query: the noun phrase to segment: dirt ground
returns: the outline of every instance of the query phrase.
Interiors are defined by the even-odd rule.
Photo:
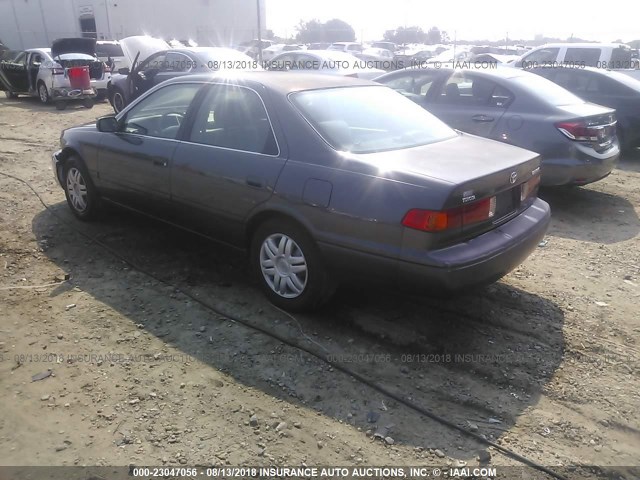
[[[49,157],[57,147],[61,129],[91,121],[112,111],[108,104],[57,111],[32,99],[0,100],[0,171],[27,180],[52,210],[48,212],[25,184],[0,176],[0,465],[247,465],[436,466],[520,465],[517,461],[411,409],[323,361],[227,317],[231,316],[262,328],[324,356],[457,425],[550,468],[573,465],[576,477],[635,478],[639,471],[618,468],[640,466],[640,322],[638,305],[640,294],[640,158],[625,158],[609,178],[587,187],[540,193],[552,205],[553,221],[547,237],[523,265],[496,284],[472,296],[443,300],[361,288],[342,288],[327,309],[311,315],[290,316],[270,306],[250,280],[244,256],[169,226],[113,209],[98,223],[81,223],[73,218],[53,177]],[[167,283],[158,281],[113,255],[105,246]],[[47,378],[33,381],[34,374],[51,373]]]

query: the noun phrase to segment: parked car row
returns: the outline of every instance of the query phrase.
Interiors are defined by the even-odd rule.
[[[0,63],[0,90],[4,90],[7,98],[15,98],[20,95],[38,96],[42,103],[54,102],[57,108],[64,109],[68,100],[82,100],[87,107],[93,106],[93,98],[106,97],[108,83],[111,77],[110,67],[96,57],[96,40],[86,38],[63,38],[53,42],[51,48],[37,48],[16,52],[9,56],[5,55]],[[75,84],[75,72],[81,67],[85,67],[86,81]]]

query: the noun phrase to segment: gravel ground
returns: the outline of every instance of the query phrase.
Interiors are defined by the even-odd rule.
[[[422,298],[376,289],[345,287],[322,312],[293,317],[270,306],[249,279],[245,257],[172,227],[117,210],[109,210],[99,223],[84,224],[72,218],[50,168],[50,155],[57,147],[60,130],[111,112],[108,104],[61,111],[24,98],[0,101],[0,171],[27,180],[50,208],[48,212],[26,185],[0,175],[0,452],[0,465],[296,465],[476,467],[520,465],[517,461],[404,405],[341,370],[342,366],[458,426],[550,468],[574,465],[573,477],[638,478],[627,468],[640,465],[640,361],[638,301],[640,294],[640,158],[625,158],[609,178],[587,187],[540,193],[552,205],[553,221],[545,241],[523,265],[496,284],[473,295],[451,299]],[[302,351],[259,331],[263,328],[308,351]],[[333,358],[334,367],[317,357]]]

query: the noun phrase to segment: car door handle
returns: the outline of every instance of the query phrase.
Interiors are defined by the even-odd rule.
[[[154,159],[153,161],[153,165],[156,166],[163,167],[167,167],[168,163],[166,160],[162,159]]]
[[[252,187],[261,188],[263,188],[264,185],[262,180],[254,177],[247,177],[246,180],[246,184]]]
[[[486,115],[480,114],[478,115],[476,115],[472,116],[472,120],[476,122],[490,122],[494,121],[494,118]]]

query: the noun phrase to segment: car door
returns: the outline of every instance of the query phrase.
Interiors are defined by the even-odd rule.
[[[105,133],[100,145],[98,157],[98,179],[101,189],[105,191],[107,196],[125,203],[143,207],[160,206],[170,201],[170,173],[173,154],[178,144],[178,133],[189,108],[198,90],[203,86],[199,83],[180,83],[165,86],[147,96],[117,117],[119,122],[118,132],[112,133]]]
[[[132,84],[133,90],[129,102],[146,92],[158,83],[155,78],[160,72],[164,68],[166,55],[167,52],[159,52],[152,55],[139,65],[132,76],[133,86]]]
[[[286,161],[285,153],[280,149],[263,99],[255,90],[242,86],[223,84],[207,85],[207,90],[202,99],[197,100],[199,107],[195,110],[190,131],[185,133],[174,154],[171,172],[171,192],[173,200],[180,210],[186,212],[184,219],[200,231],[234,245],[241,238],[243,225],[250,213],[273,194],[278,177]]]
[[[429,95],[427,99],[427,109],[450,126],[465,132],[489,138],[498,138],[495,128],[513,99],[512,93],[496,82],[479,74],[466,71],[455,71],[439,88],[435,95]]]
[[[29,92],[29,87],[27,61],[27,52],[21,52],[13,58],[0,63],[0,85],[3,90],[14,92]]]

